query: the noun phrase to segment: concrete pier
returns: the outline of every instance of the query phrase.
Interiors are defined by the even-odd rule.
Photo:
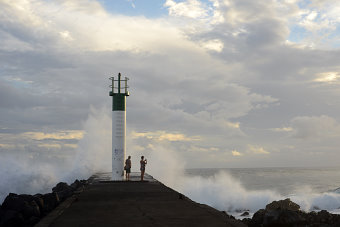
[[[150,175],[146,175],[145,182],[140,182],[139,173],[131,173],[131,181],[108,181],[112,174],[96,174],[90,178],[91,184],[85,188],[83,192],[68,199],[54,211],[43,219],[36,226],[38,227],[49,226],[53,227],[98,226],[231,226],[240,227],[245,225],[237,220],[231,219],[224,213],[208,206],[196,203],[187,198],[183,195],[166,186],[154,179]]]

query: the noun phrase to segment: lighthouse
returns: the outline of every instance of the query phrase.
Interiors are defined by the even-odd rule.
[[[123,180],[124,174],[124,164],[126,153],[126,97],[129,96],[129,92],[127,90],[128,86],[127,84],[128,78],[122,79],[119,72],[117,80],[113,77],[109,78],[112,82],[111,89],[112,89],[109,94],[112,98],[112,181],[118,181]]]

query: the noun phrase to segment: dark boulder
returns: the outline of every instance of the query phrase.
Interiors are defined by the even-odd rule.
[[[310,212],[307,217],[309,222],[310,223],[317,224],[321,225],[328,224],[331,226],[340,226],[340,215],[332,214],[325,210],[321,210],[320,212]],[[316,224],[315,226],[317,226]]]
[[[40,220],[40,218],[33,216],[29,218],[30,219],[25,220],[25,226],[33,226],[39,222]]]
[[[266,210],[287,210],[296,211],[300,210],[300,206],[297,204],[293,202],[288,198],[287,199],[278,201],[274,201],[266,206]]]
[[[71,189],[70,188],[70,187],[67,183],[63,182],[59,182],[56,186],[52,188],[52,192],[57,192],[67,190]]]
[[[43,212],[46,213],[47,213],[53,210],[60,202],[59,198],[57,193],[48,193],[43,195],[42,194],[43,204],[44,202]]]
[[[24,217],[26,220],[26,218],[30,218],[31,216],[40,217],[40,209],[33,196],[24,194],[20,195],[14,194],[15,193],[10,193],[5,199],[2,205],[2,208],[6,210],[12,210],[20,212]]]
[[[249,216],[249,212],[247,211],[243,212],[241,215],[242,217],[247,216]]]
[[[44,207],[44,201],[42,197],[44,196],[41,194],[36,194],[34,195],[33,195],[35,202],[36,202],[40,209],[40,211],[43,211]]]
[[[6,210],[10,210],[21,211],[24,205],[25,201],[25,200],[19,197],[20,196],[14,193],[9,193],[9,194],[5,199],[2,205],[2,208]]]
[[[227,212],[223,211],[222,212],[227,218],[235,220],[235,217],[231,215],[230,216]]]
[[[287,210],[271,210],[266,212],[263,218],[263,226],[283,226],[281,227],[288,226],[293,226],[295,225],[302,226],[306,224],[306,220],[304,217],[302,212]]]
[[[252,220],[251,218],[244,218],[240,221],[243,221],[241,222],[247,226],[250,226],[250,224]]]
[[[82,184],[78,179],[74,181],[70,186],[73,190],[74,191],[83,185]]]
[[[250,227],[269,227],[302,226],[314,227],[319,226],[340,226],[340,215],[332,214],[324,210],[317,213],[313,211],[314,212],[307,213],[299,210],[300,206],[292,202],[288,199],[285,200],[275,201],[267,205],[265,209],[260,210],[255,213],[251,220],[245,219],[242,221]]]
[[[264,220],[265,210],[263,209],[261,209],[257,211],[253,216],[250,222],[248,222],[248,226],[252,227],[261,226],[262,226],[263,220]]]
[[[64,182],[59,182],[53,189],[52,187],[52,192],[57,193],[60,200],[60,201],[64,201],[66,198],[70,197],[73,193],[74,189],[66,183]]]
[[[2,216],[1,223],[0,221],[0,226],[9,227],[16,226],[14,227],[19,227],[24,226],[25,222],[23,215],[19,212],[14,210],[5,210]]]
[[[87,180],[80,180],[80,183],[84,186],[85,186],[89,184],[89,181]]]
[[[2,209],[1,204],[0,207],[0,224],[3,216],[4,216],[5,212],[6,211]]]

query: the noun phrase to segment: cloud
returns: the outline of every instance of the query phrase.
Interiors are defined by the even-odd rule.
[[[67,131],[62,131],[53,133],[35,132],[26,132],[21,135],[22,136],[27,137],[31,139],[38,140],[53,139],[57,140],[74,139],[78,140],[82,139],[84,135],[84,131],[78,130],[71,130]]]
[[[322,116],[304,116],[296,117],[291,121],[293,129],[294,129],[293,134],[294,137],[300,139],[320,140],[323,138],[337,138],[340,134],[340,126],[338,122],[333,118],[325,115],[320,115]]]
[[[224,46],[223,42],[222,42],[218,39],[212,39],[214,40],[202,41],[200,45],[207,49],[208,50],[219,52],[221,52],[222,51]]]
[[[317,78],[313,80],[316,82],[320,82],[329,83],[337,82],[338,78],[340,78],[340,73],[338,72],[325,72],[317,74]]]
[[[262,154],[266,155],[271,153],[267,151],[263,148],[264,147],[252,145],[248,145],[248,150],[250,153],[257,154]]]
[[[151,19],[145,16],[127,16],[109,12],[96,1],[18,1],[0,2],[0,41],[4,44],[0,48],[0,135],[1,152],[8,153],[15,151],[30,154],[52,155],[65,158],[79,148],[78,143],[81,137],[75,132],[84,130],[83,139],[88,138],[83,126],[92,108],[97,109],[105,108],[110,112],[111,99],[108,95],[109,77],[114,76],[119,72],[130,78],[130,95],[127,99],[127,126],[128,134],[146,132],[136,137],[133,146],[139,151],[152,148],[155,143],[168,144],[171,148],[182,153],[184,158],[190,161],[190,166],[266,166],[276,163],[293,165],[290,157],[282,151],[295,152],[297,165],[311,147],[311,138],[317,138],[318,142],[313,144],[315,150],[336,151],[339,145],[332,134],[337,135],[337,127],[328,126],[330,133],[312,134],[301,116],[330,116],[336,126],[340,109],[337,101],[339,94],[337,83],[338,61],[340,53],[330,41],[326,46],[317,40],[320,34],[333,40],[338,36],[331,26],[337,26],[337,1],[319,2],[303,5],[296,1],[264,2],[244,0],[215,1],[167,1],[165,7],[170,14]],[[326,11],[325,17],[331,23],[324,34],[308,30],[299,23],[305,19],[319,26]],[[242,151],[243,156],[232,157],[231,149]],[[244,155],[258,153],[265,153],[270,150],[272,155]],[[261,144],[251,149],[245,144]],[[108,122],[101,127],[111,127]],[[331,161],[338,160],[336,154]],[[46,144],[52,144],[49,150]],[[312,159],[306,165],[314,163]],[[287,145],[294,147],[287,150]]]
[[[281,128],[275,128],[271,129],[272,131],[277,132],[289,132],[293,131],[293,128],[289,127],[283,127]]]
[[[61,145],[59,144],[40,144],[37,146],[49,149],[60,149],[61,147]]]
[[[154,132],[132,132],[131,135],[132,137],[137,138],[146,138],[151,140],[164,141],[195,141],[200,140],[200,138],[196,136],[197,137],[188,137],[185,135],[181,133],[171,133],[164,131],[158,131]]]
[[[195,0],[191,0],[185,1],[178,3],[172,0],[167,0],[164,4],[165,7],[168,7],[169,13],[169,15],[174,16],[182,16],[194,19],[203,18],[208,16],[207,8],[205,6],[201,1]]]
[[[332,1],[315,1],[306,3],[300,6],[301,8],[296,15],[296,19],[299,26],[304,30],[301,33],[302,38],[299,42],[309,43],[312,47],[319,46],[329,46],[336,45],[338,35],[334,34],[338,27],[340,22],[338,15],[337,17],[340,7],[339,2],[331,0]]]
[[[236,156],[243,156],[243,154],[235,150],[234,150],[230,152],[233,154],[231,155]]]

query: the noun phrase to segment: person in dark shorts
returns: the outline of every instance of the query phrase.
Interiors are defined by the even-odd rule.
[[[145,159],[144,161],[144,156],[141,156],[140,165],[141,177],[141,181],[145,180],[144,179],[145,169],[146,163],[147,165],[147,160]]]
[[[128,156],[128,159],[126,159],[125,164],[125,168],[124,168],[126,172],[126,180],[129,181],[130,179],[131,165],[131,156]]]

